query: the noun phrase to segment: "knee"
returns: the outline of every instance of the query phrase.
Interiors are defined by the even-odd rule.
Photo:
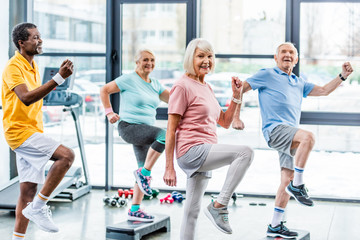
[[[251,148],[247,146],[246,145],[243,151],[244,157],[248,162],[248,166],[249,165],[252,163],[254,156],[254,150]]]
[[[311,147],[312,148],[314,146],[315,142],[315,137],[313,133],[309,132],[306,133],[308,134],[305,134],[302,140],[303,143]]]
[[[24,203],[32,202],[37,192],[37,185],[33,185],[35,186],[29,186],[25,189],[22,188],[20,192],[20,197],[19,195],[20,200]]]
[[[74,151],[72,149],[68,148],[67,148],[63,155],[63,158],[62,159],[64,164],[66,168],[70,168],[72,165],[74,161],[75,157]]]

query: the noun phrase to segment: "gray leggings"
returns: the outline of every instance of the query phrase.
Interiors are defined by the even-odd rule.
[[[147,153],[150,147],[156,151],[162,153],[165,147],[165,139],[166,131],[160,128],[145,124],[139,124],[129,123],[124,121],[120,121],[118,127],[119,134],[127,143],[132,144],[137,159],[138,167],[143,167],[146,159]]]
[[[201,172],[210,171],[224,166],[229,165],[228,171],[225,180],[224,184],[218,197],[217,202],[223,205],[227,206],[232,194],[244,176],[252,161],[254,153],[250,147],[237,145],[214,144],[211,148],[209,153],[205,161],[198,171]],[[181,226],[180,235],[180,240],[190,240],[194,239],[196,223],[201,207],[201,202],[207,186],[209,178],[201,174],[198,174],[193,177],[187,179],[186,194],[186,199],[184,209],[184,213]]]

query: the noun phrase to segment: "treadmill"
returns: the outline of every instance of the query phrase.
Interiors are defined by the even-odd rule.
[[[79,95],[70,91],[72,89],[74,78],[69,76],[62,85],[58,86],[43,99],[44,106],[64,106],[63,111],[67,111],[70,112],[73,118],[75,125],[77,137],[82,163],[82,167],[71,167],[68,171],[63,179],[51,195],[50,199],[54,200],[58,199],[68,201],[72,201],[90,192],[91,188],[87,163],[86,159],[83,139],[79,121],[79,114],[83,101],[82,97]],[[20,178],[16,177],[3,186],[0,186],[0,210],[6,210],[15,211],[18,198],[20,194],[19,179]],[[45,68],[43,79],[43,84],[51,79],[58,72],[59,68]],[[50,164],[45,171],[46,175],[51,166]],[[39,191],[43,185],[38,185],[38,189]],[[85,182],[80,180],[84,176]]]

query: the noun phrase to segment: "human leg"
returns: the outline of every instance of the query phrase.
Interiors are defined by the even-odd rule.
[[[203,172],[213,170],[224,166],[229,165],[228,171],[221,191],[215,203],[215,207],[222,207],[227,206],[231,196],[242,179],[251,163],[253,158],[253,150],[246,146],[236,145],[214,144],[211,148],[209,153],[206,159],[203,164],[198,171]]]
[[[201,207],[201,200],[205,192],[209,179],[203,175],[199,174],[187,179],[186,194],[186,199],[184,207],[184,212],[181,225],[180,236],[180,240],[193,240],[195,235],[195,230],[198,217]]]
[[[204,211],[206,215],[215,226],[221,231],[228,234],[232,234],[232,230],[229,224],[227,206],[231,196],[242,179],[251,163],[253,158],[253,150],[246,146],[216,144],[211,146],[210,151],[205,161],[198,171],[200,172],[204,171],[204,172],[216,169],[226,165],[229,165],[228,171],[225,180],[224,184],[217,199],[214,203],[210,203]]]
[[[293,171],[290,169],[282,167],[281,172],[281,182],[276,195],[275,202],[274,212],[271,224],[268,225],[267,236],[274,237],[292,238],[297,236],[297,233],[289,230],[284,224],[283,217],[285,213],[287,204],[290,198],[290,197],[285,190],[288,185],[293,177]]]
[[[58,228],[53,224],[51,217],[51,212],[46,204],[49,196],[56,187],[71,165],[73,161],[73,155],[72,150],[68,149],[70,157],[66,157],[71,159],[68,164],[69,166],[62,170],[63,174],[59,176],[55,173],[61,172],[59,169],[64,161],[64,154],[58,154],[59,149],[65,148],[57,142],[41,133],[35,133],[25,141],[21,146],[14,150],[16,154],[17,166],[19,175],[20,183],[45,184],[37,196],[29,201],[30,203],[22,210],[22,214],[28,219],[36,223],[42,230],[52,232],[57,232]],[[44,175],[45,166],[49,159],[56,160],[46,179]],[[58,160],[60,164],[56,162]]]
[[[25,234],[29,221],[26,217],[23,216],[22,211],[27,205],[27,203],[32,202],[36,193],[37,189],[37,184],[35,183],[27,182],[24,182],[20,183],[20,195],[16,206],[15,215],[16,213],[14,232]]]

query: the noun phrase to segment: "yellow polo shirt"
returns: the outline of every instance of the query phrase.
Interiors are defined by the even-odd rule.
[[[14,56],[8,61],[6,66],[2,75],[2,92],[1,96],[2,100],[3,116],[3,126],[6,140],[11,148],[13,150],[20,146],[23,142],[36,132],[43,132],[42,111],[41,109],[43,104],[42,100],[27,106],[18,98],[14,91],[15,87],[21,84],[26,84],[29,91],[33,90],[41,86],[41,81],[37,64],[33,60],[32,65],[35,67],[31,67],[30,63],[17,51],[16,51]]]

